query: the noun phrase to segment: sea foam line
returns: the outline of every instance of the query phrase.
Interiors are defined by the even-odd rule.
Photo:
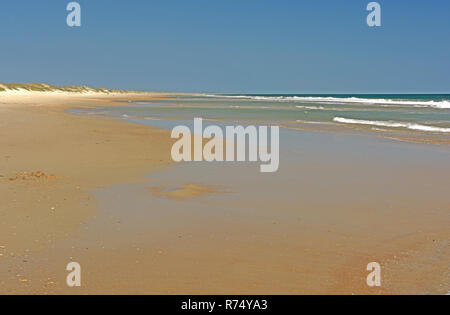
[[[350,124],[370,125],[374,126],[378,126],[398,128],[405,128],[413,130],[426,131],[431,132],[450,133],[450,128],[444,128],[424,125],[412,123],[408,123],[391,121],[373,121],[367,120],[351,119],[339,117],[334,117],[333,121],[341,123]]]
[[[337,97],[312,97],[290,96],[260,96],[238,95],[225,95],[203,94],[200,96],[209,97],[220,98],[243,99],[262,101],[289,102],[288,101],[327,103],[354,103],[365,104],[388,105],[408,105],[418,107],[431,107],[441,109],[450,109],[450,100],[435,101],[405,100],[383,99],[374,99],[354,97],[341,98]]]

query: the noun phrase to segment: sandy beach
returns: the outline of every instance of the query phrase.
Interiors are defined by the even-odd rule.
[[[447,151],[436,154],[435,165],[422,165],[419,157],[402,164],[389,152],[384,158],[359,157],[360,164],[340,159],[337,150],[334,162],[325,155],[318,157],[305,155],[305,159],[317,163],[302,166],[299,198],[293,199],[282,191],[289,191],[289,172],[280,174],[277,198],[269,202],[258,199],[258,184],[251,188],[249,178],[242,175],[241,186],[233,184],[232,177],[223,188],[209,176],[199,182],[194,170],[180,171],[171,164],[170,150],[172,143],[168,130],[111,119],[68,114],[66,109],[126,106],[128,100],[152,100],[168,96],[162,93],[112,94],[36,93],[0,95],[0,199],[0,294],[132,294],[445,294],[450,288],[449,264],[450,260],[450,203],[446,191],[449,187]],[[81,262],[83,273],[82,288],[69,288],[66,284],[66,265],[71,261]],[[383,285],[377,289],[366,286],[366,264],[379,261],[383,269]],[[239,191],[252,199],[252,204],[239,203]],[[403,143],[391,141],[372,144],[395,146],[395,150]],[[392,195],[376,190],[391,184]],[[213,211],[217,204],[226,205],[226,211]],[[204,174],[215,174],[216,170],[209,165]],[[424,151],[422,146],[411,144],[411,150]],[[427,183],[417,183],[425,176],[434,180]],[[226,182],[226,170],[216,172]],[[384,176],[376,177],[376,173],[391,176],[386,184]],[[395,166],[395,170],[386,171],[386,165]],[[239,211],[245,205],[250,211]],[[286,162],[285,169],[294,165]],[[354,176],[345,176],[351,170]]]
[[[1,283],[0,292],[4,293],[18,291],[22,286],[6,285],[7,275],[15,277],[27,265],[26,261],[34,252],[45,249],[79,231],[81,225],[90,219],[97,212],[95,202],[89,195],[90,190],[115,183],[121,183],[139,180],[146,172],[168,165],[170,156],[170,149],[167,132],[137,125],[93,118],[76,117],[63,112],[70,106],[112,105],[124,97],[123,95],[110,96],[98,95],[62,95],[50,93],[0,95],[1,129],[2,165],[0,173],[0,192],[2,203],[1,210],[0,247]],[[14,271],[9,270],[10,266],[19,257],[20,263],[13,266]],[[126,98],[139,99],[140,95],[127,95]],[[25,279],[17,278],[18,283],[26,284]],[[158,97],[150,94],[144,98]]]

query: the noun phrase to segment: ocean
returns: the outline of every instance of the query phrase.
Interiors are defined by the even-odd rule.
[[[241,95],[219,94],[190,94],[186,95],[174,95],[167,100],[149,101],[141,101],[133,103],[126,103],[127,106],[92,110],[90,114],[110,116],[161,127],[171,128],[180,121],[188,122],[197,117],[212,122],[223,124],[234,124],[277,125],[289,129],[329,131],[361,131],[389,137],[411,135],[423,142],[438,141],[448,143],[450,139],[450,94],[374,94],[306,95],[302,94],[278,95],[257,95],[251,94]]]

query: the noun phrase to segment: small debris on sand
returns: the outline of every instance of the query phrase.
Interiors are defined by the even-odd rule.
[[[41,171],[38,171],[34,172],[20,172],[15,175],[15,176],[8,178],[9,181],[28,180],[43,180],[56,179],[56,175],[48,175]]]

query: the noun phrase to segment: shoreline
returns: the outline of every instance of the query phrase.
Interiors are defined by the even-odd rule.
[[[246,201],[229,205],[230,211],[211,211],[216,204],[235,199],[239,186],[230,185],[217,199],[207,197],[217,191],[211,178],[199,185],[197,172],[188,171],[190,167],[170,168],[170,131],[113,119],[68,114],[65,109],[78,107],[124,106],[123,102],[133,98],[146,100],[171,94],[151,94],[141,95],[55,97],[25,97],[5,106],[0,96],[0,145],[5,149],[0,157],[3,163],[0,172],[0,193],[3,203],[0,210],[0,271],[0,293],[127,294],[191,294],[195,293],[242,294],[322,294],[329,293],[356,294],[419,293],[429,287],[432,294],[445,292],[445,288],[438,289],[449,277],[440,279],[448,254],[448,232],[444,227],[449,215],[436,207],[448,204],[446,199],[433,205],[432,213],[423,213],[421,208],[399,207],[400,213],[390,213],[388,209],[370,203],[370,208],[353,205],[358,196],[356,191],[351,193],[351,198],[331,207],[308,199],[318,192],[313,189],[296,197],[304,196],[302,202],[296,199],[274,200],[271,208],[257,199],[252,199],[258,211],[238,208]],[[305,178],[300,187],[307,191],[309,186],[326,179],[334,181],[332,187],[342,184],[351,189],[353,182],[341,179],[339,168],[364,170],[364,165],[343,164],[343,158],[338,155],[335,163],[320,156],[311,169],[306,165],[301,173]],[[367,259],[380,260],[386,272],[387,285],[380,289],[363,286]],[[66,274],[65,266],[71,259],[83,261],[85,286],[79,289],[68,289],[64,282]],[[258,196],[257,189],[243,181],[240,188],[251,187],[243,195]],[[236,176],[226,168],[216,173],[219,178]],[[279,194],[283,197],[289,186],[277,185]],[[208,195],[198,200],[189,198],[190,194]],[[399,201],[414,202],[406,193]],[[335,153],[335,148],[319,141],[328,150]],[[340,211],[350,222],[335,213]],[[328,194],[327,199],[336,198],[335,194]],[[168,186],[169,194],[160,192]],[[324,169],[316,175],[314,168]],[[378,249],[376,257],[370,252]]]

